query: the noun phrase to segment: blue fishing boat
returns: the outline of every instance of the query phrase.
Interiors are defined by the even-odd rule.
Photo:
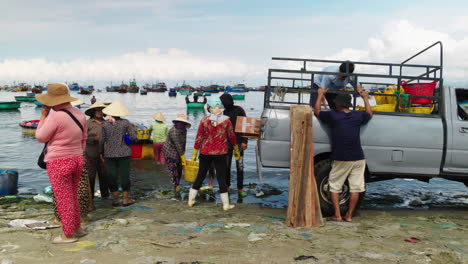
[[[169,97],[176,97],[177,95],[177,90],[174,88],[170,88],[168,95],[169,93]]]
[[[43,104],[36,100],[35,102],[34,100],[34,104],[38,107],[41,107]]]
[[[80,91],[80,87],[81,88],[78,83],[73,83],[69,86],[69,90],[72,91]]]
[[[243,84],[237,84],[236,86],[232,87],[230,87],[226,88],[226,92],[231,93],[245,93],[247,91],[245,85]]]

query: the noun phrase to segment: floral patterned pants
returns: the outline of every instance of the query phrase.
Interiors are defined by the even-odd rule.
[[[78,200],[78,186],[84,165],[84,159],[81,155],[76,157],[70,157],[52,160],[47,162],[47,171],[55,197],[58,211],[61,219],[63,232],[65,235],[70,236],[74,234],[75,230],[81,227],[80,222],[80,210]]]
[[[178,162],[170,158],[166,158],[166,164],[171,175],[171,181],[174,187],[175,187],[179,186],[182,173],[182,165],[180,161]]]

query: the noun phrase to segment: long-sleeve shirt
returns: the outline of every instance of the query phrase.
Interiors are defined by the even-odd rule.
[[[156,122],[153,122],[150,128],[151,132],[151,138],[154,143],[158,143],[165,142],[168,134],[168,128],[167,124],[163,122],[159,122],[155,121]]]
[[[132,141],[138,139],[134,128],[128,120],[124,119],[116,119],[114,124],[108,121],[105,121],[102,126],[102,132],[100,142],[103,147],[103,154],[105,158],[113,158],[128,157],[132,155],[131,145],[127,145],[124,140],[125,133],[128,133]]]
[[[228,153],[228,140],[233,145],[237,145],[236,139],[230,119],[227,119],[219,123],[218,123],[216,127],[212,125],[209,115],[200,121],[195,141],[194,148],[200,150],[200,154],[207,155],[223,155]]]
[[[83,127],[83,132],[80,128],[68,114],[62,111],[52,112],[42,121],[38,125],[35,136],[38,141],[44,143],[48,142],[47,149],[44,159],[45,163],[56,159],[68,157],[82,156],[84,151],[87,137],[87,128],[85,115],[78,109],[69,105],[63,108],[69,111],[80,122]]]
[[[102,122],[100,123],[96,120],[92,118],[91,118],[87,120],[87,125],[88,137],[86,141],[86,147],[85,152],[86,156],[93,158],[95,158],[99,157],[100,151],[99,139],[101,138],[102,130]],[[98,138],[96,141],[96,137]]]
[[[184,154],[185,153],[186,143],[186,137],[187,133],[186,129],[181,129],[174,127],[172,127],[169,131],[166,141],[163,147],[163,151],[165,158],[169,158],[177,162],[180,160],[180,156]]]

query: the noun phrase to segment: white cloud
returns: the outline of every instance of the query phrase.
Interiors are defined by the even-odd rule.
[[[258,67],[250,66],[238,61],[234,61],[221,58],[209,58],[196,56],[185,50],[171,49],[164,53],[154,47],[145,51],[129,53],[110,58],[90,59],[79,59],[62,62],[51,61],[41,58],[21,60],[17,59],[9,59],[0,61],[0,79],[9,82],[17,81],[38,82],[73,81],[77,80],[91,82],[126,81],[134,77],[140,81],[153,81],[157,80],[179,82],[183,80],[204,80],[227,79],[231,78],[240,79],[257,78],[266,72]]]

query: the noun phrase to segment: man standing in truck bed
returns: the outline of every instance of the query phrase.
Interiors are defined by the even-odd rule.
[[[332,153],[332,168],[329,177],[329,186],[331,194],[331,198],[335,212],[333,216],[327,219],[333,221],[343,221],[340,210],[339,199],[342,188],[346,180],[348,180],[350,191],[350,200],[349,209],[344,218],[344,220],[348,222],[352,221],[353,213],[359,200],[359,194],[365,190],[364,172],[365,174],[366,163],[360,140],[360,127],[365,124],[371,119],[373,114],[369,102],[369,94],[359,86],[357,90],[363,99],[365,104],[365,112],[348,110],[351,106],[351,95],[343,93],[337,95],[333,101],[336,106],[336,110],[326,111],[321,111],[321,102],[324,96],[327,92],[327,89],[321,88],[318,89],[318,97],[314,109],[315,115],[323,122],[331,126]]]
[[[315,75],[314,79],[313,90],[321,88],[329,89],[331,91],[335,91],[344,90],[347,85],[350,84],[354,87],[354,78],[346,74],[354,72],[354,64],[348,61],[343,63],[339,66],[330,66],[326,67],[321,71],[326,72],[335,73],[337,74],[319,74]],[[328,93],[325,95],[325,99],[326,99],[330,108],[336,110],[334,100],[338,94],[332,93]],[[315,106],[317,98],[317,93],[312,92],[311,97],[311,105]],[[324,101],[323,97],[321,101]]]

